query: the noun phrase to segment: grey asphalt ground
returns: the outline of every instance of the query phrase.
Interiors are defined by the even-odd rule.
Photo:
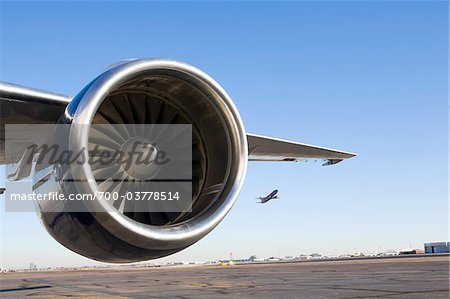
[[[252,264],[229,266],[206,266],[112,269],[76,271],[30,272],[1,274],[0,298],[21,298],[26,297],[35,298],[76,297],[99,298],[149,298],[158,297],[183,298],[363,298],[449,298],[449,255],[436,257],[421,257],[357,260],[260,264]]]

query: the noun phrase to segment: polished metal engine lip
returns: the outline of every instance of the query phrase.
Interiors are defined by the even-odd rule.
[[[98,108],[111,91],[116,89],[129,80],[139,74],[154,70],[167,70],[179,72],[191,78],[204,85],[214,96],[214,105],[220,112],[230,133],[230,141],[233,145],[231,154],[233,172],[224,189],[227,197],[218,207],[208,210],[196,217],[191,221],[172,225],[165,227],[151,226],[137,222],[118,212],[109,204],[102,200],[91,201],[93,211],[102,210],[106,212],[91,212],[94,216],[106,229],[120,238],[137,246],[153,249],[169,249],[182,248],[193,244],[212,230],[223,219],[233,206],[241,190],[246,173],[248,158],[248,151],[246,134],[244,126],[237,109],[230,97],[218,83],[208,75],[191,65],[171,60],[149,59],[139,59],[116,65],[95,79],[90,85],[80,100],[72,120],[73,125],[91,124],[94,116]],[[88,164],[74,166],[72,170],[75,177],[86,180],[87,184],[80,184],[81,192],[94,193],[98,190],[96,181]],[[88,148],[88,130],[75,130],[70,132],[69,141],[70,148]]]

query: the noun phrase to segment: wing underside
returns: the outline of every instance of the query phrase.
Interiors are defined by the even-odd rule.
[[[357,154],[335,150],[286,140],[253,134],[247,134],[249,153],[249,161],[311,161],[319,160],[324,161],[324,165],[328,165],[335,164],[344,160],[355,156]]]
[[[65,96],[49,92],[33,89],[12,84],[0,82],[0,164],[17,163],[23,153],[17,153],[12,159],[12,161],[5,161],[5,125],[10,124],[25,124],[29,125],[40,124],[51,124],[56,123],[64,111],[66,106],[70,101],[70,97]]]

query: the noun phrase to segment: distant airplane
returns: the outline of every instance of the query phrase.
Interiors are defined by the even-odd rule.
[[[273,199],[275,199],[280,198],[276,195],[278,191],[279,190],[275,190],[273,191],[268,195],[264,197],[258,197],[257,199],[261,200],[259,201],[261,202],[257,202],[263,204],[268,202],[269,201]]]

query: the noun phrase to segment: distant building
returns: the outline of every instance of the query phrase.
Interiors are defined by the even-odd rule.
[[[398,255],[402,255],[415,254],[421,254],[425,253],[424,250],[420,249],[408,248],[404,249],[398,251]]]
[[[450,253],[450,242],[433,242],[431,243],[424,243],[425,253]]]
[[[294,257],[292,256],[286,256],[285,255],[284,260],[294,260]]]
[[[318,259],[322,258],[322,255],[317,253],[313,253],[309,256],[311,256],[311,259]]]
[[[252,262],[256,260],[257,259],[258,259],[256,255],[253,255],[249,257],[248,260],[248,261]]]
[[[278,261],[281,259],[277,257],[272,257],[274,256],[270,257],[269,257],[268,261]]]

